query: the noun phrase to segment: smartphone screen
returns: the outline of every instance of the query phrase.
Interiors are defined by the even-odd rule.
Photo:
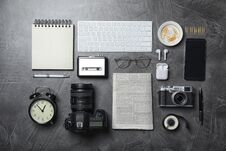
[[[188,39],[186,40],[185,55],[185,65],[184,76],[185,80],[200,81],[204,81],[205,79],[206,58],[206,40],[204,39]]]

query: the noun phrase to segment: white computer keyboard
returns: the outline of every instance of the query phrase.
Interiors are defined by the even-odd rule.
[[[152,50],[152,21],[78,21],[78,51],[81,52],[151,52]]]

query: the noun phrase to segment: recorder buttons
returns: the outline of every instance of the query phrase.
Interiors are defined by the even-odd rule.
[[[171,115],[166,116],[163,121],[163,127],[168,130],[171,131],[176,130],[179,126],[179,122],[178,118],[174,115],[171,114]]]

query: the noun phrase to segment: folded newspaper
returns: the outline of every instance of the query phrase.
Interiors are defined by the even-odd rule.
[[[153,123],[152,100],[152,88],[151,73],[114,73],[113,76],[113,115],[112,128],[115,129],[134,129],[149,130],[153,130]]]

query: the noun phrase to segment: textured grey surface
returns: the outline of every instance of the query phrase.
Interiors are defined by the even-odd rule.
[[[66,150],[69,151],[226,151],[226,132],[225,128],[226,120],[226,95],[225,91],[226,79],[226,48],[225,44],[226,40],[225,36],[226,18],[226,0],[151,0],[67,0],[63,1],[57,0],[0,0],[0,151],[25,151],[29,150],[40,151],[58,151]],[[76,75],[76,71],[66,72],[43,72],[46,73],[69,73],[72,78],[66,79],[32,79],[32,73],[41,73],[31,71],[31,25],[35,18],[52,19],[70,19],[75,23],[79,20],[153,20],[153,49],[161,48],[165,48],[158,40],[156,35],[158,27],[165,21],[170,20],[174,20],[183,26],[190,25],[202,25],[206,27],[207,31],[207,57],[206,78],[206,82],[188,82],[183,79],[184,51],[184,40],[177,46],[169,49],[168,63],[170,67],[170,79],[165,82],[158,82],[153,79],[153,93],[154,131],[116,130],[111,130],[112,94],[112,72],[150,72],[155,74],[155,65],[157,61],[157,55],[154,53],[145,53],[153,58],[151,68],[147,69],[139,69],[133,66],[125,70],[118,70],[112,58],[127,55],[134,57],[142,54],[137,53],[124,54],[120,53],[112,54],[114,53],[103,54],[109,58],[110,68],[108,79],[79,79]],[[70,83],[80,82],[93,83],[96,91],[96,107],[104,109],[108,112],[109,118],[109,128],[108,132],[102,132],[95,134],[83,135],[73,134],[65,130],[63,126],[64,119],[70,111],[69,99],[70,95]],[[177,109],[159,109],[157,101],[157,91],[161,85],[191,85],[197,88],[202,86],[204,91],[205,113],[204,126],[200,127],[198,120],[197,98],[195,108],[187,110]],[[30,102],[28,98],[36,86],[44,86],[48,86],[54,90],[58,98],[58,119],[55,125],[48,127],[38,126],[31,121],[27,113],[27,109]],[[186,129],[183,122],[179,131],[175,132],[167,132],[161,126],[162,118],[169,113],[173,113],[184,116],[187,120],[191,130]],[[76,48],[75,50],[75,59],[78,54]],[[75,48],[77,43],[75,37]]]

